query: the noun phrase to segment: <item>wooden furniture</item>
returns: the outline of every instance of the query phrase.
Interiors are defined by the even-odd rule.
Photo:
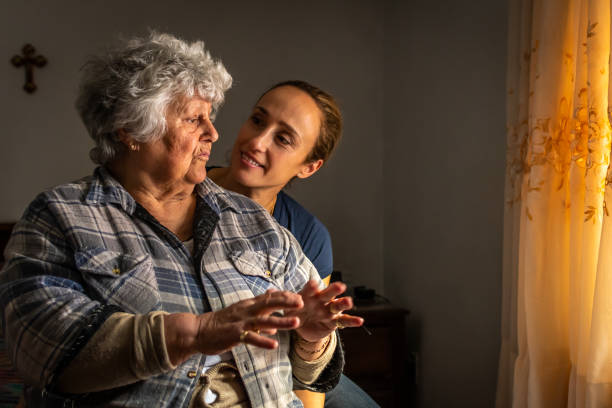
[[[0,266],[3,264],[4,260],[4,249],[10,237],[10,235],[14,225],[14,223],[0,223]]]
[[[346,358],[345,373],[348,377],[363,388],[382,408],[395,407],[405,407],[412,387],[408,386],[408,377],[407,373],[408,365],[405,337],[405,319],[409,312],[378,297],[367,303],[355,301],[356,307],[348,313],[364,318],[367,331],[363,328],[348,328],[341,330],[341,337],[344,345]]]
[[[17,405],[22,394],[23,384],[23,380],[17,375],[7,354],[4,339],[3,329],[0,323],[0,407],[12,407]],[[0,223],[0,269],[4,261],[3,255],[4,249],[9,239],[14,223]]]

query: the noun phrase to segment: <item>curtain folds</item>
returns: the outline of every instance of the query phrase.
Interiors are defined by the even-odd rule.
[[[610,0],[510,0],[507,93],[507,161],[504,226],[502,333],[496,407],[544,408],[577,407],[612,407],[612,171],[609,166],[611,135],[609,118],[610,70]]]

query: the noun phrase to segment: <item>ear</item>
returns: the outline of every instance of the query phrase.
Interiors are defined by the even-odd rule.
[[[121,141],[125,146],[129,148],[130,144],[133,144],[133,142],[131,138],[129,136],[125,129],[119,129],[117,133],[119,141]]]
[[[322,159],[318,159],[318,160],[305,164],[300,171],[296,176],[299,178],[307,178],[311,176],[317,171],[320,169],[324,162]]]

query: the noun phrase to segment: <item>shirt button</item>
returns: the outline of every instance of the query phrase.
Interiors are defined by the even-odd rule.
[[[119,275],[120,274],[120,270],[119,268],[114,268],[112,271],[115,275]]]
[[[187,374],[188,377],[191,378],[195,378],[197,376],[197,372],[195,371],[189,371]]]
[[[266,270],[265,273],[265,275],[269,277],[271,276],[271,272],[270,270]]]

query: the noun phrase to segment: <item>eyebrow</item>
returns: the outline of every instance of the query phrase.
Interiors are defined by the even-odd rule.
[[[296,137],[297,137],[301,139],[301,135],[290,125],[287,123],[283,121],[279,121],[280,124],[287,129],[287,131]],[[260,106],[255,106],[255,110],[259,111],[265,115],[270,116],[269,112],[264,108]]]

